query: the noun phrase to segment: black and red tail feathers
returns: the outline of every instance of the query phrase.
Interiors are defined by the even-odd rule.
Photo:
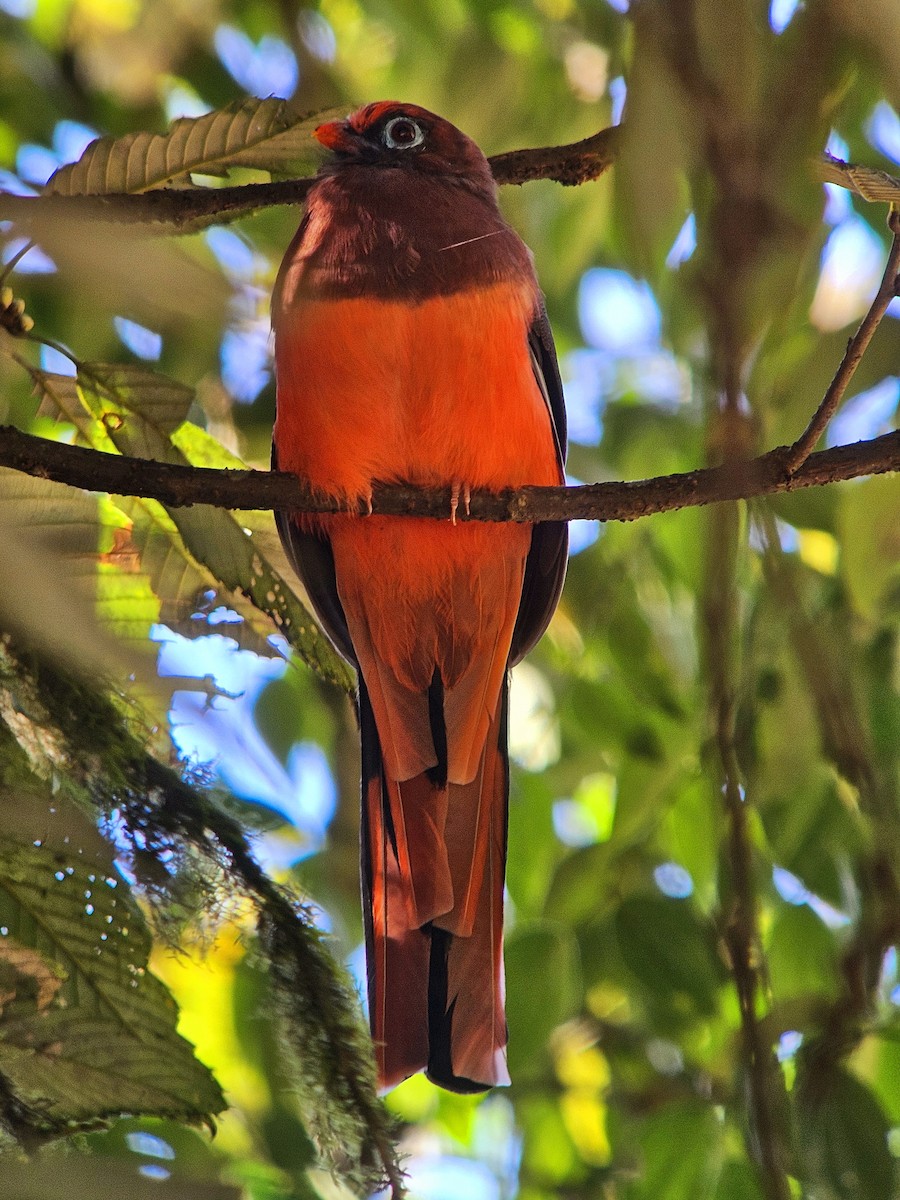
[[[373,713],[364,684],[360,685],[360,719],[363,753],[363,806],[362,873],[367,949],[369,1008],[381,1086],[388,1089],[421,1069],[438,1085],[459,1092],[475,1092],[507,1083],[502,949],[503,893],[506,847],[508,772],[506,744],[506,683],[490,730],[481,769],[473,782],[463,786],[433,781],[434,771],[399,784],[386,778]],[[421,821],[420,807],[426,787],[431,795],[426,807],[446,816],[445,823]],[[396,827],[398,811],[405,823],[406,849]],[[430,879],[422,863],[435,867]],[[435,835],[444,839],[436,848]]]

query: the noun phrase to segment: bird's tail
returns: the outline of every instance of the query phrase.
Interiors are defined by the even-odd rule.
[[[502,946],[503,898],[507,832],[508,775],[506,682],[488,733],[480,768],[471,784],[448,784],[430,772],[398,784],[386,776],[375,721],[365,684],[359,683],[363,765],[362,882],[366,934],[370,1017],[381,1086],[388,1089],[422,1068],[433,1082],[456,1092],[473,1092],[508,1083]]]

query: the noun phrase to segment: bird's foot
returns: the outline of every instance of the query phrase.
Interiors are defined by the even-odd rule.
[[[457,525],[457,513],[459,506],[460,497],[462,497],[464,511],[466,516],[470,516],[471,489],[469,485],[456,481],[452,485],[451,491],[450,510],[450,518],[453,525]]]

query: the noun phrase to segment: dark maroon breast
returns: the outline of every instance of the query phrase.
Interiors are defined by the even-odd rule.
[[[350,166],[320,179],[308,195],[306,214],[283,265],[277,289],[288,307],[295,296],[333,299],[369,296],[413,303],[438,295],[449,295],[475,287],[534,278],[530,252],[499,212],[493,190],[475,189],[453,176],[426,175],[409,169],[371,166]]]

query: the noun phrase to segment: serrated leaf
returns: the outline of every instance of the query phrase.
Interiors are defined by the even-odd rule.
[[[298,653],[317,673],[348,691],[352,685],[350,672],[333,650],[314,619],[232,514],[220,509],[197,505],[166,510],[190,554],[232,593],[249,599],[260,611],[267,614]],[[95,415],[102,416],[109,437],[119,452],[187,466],[189,461],[169,436],[176,393],[167,393],[163,376],[157,390],[146,378],[155,374],[141,367],[139,376],[120,376],[105,364],[85,364],[77,378],[82,396]],[[150,398],[149,417],[145,417],[144,400]]]
[[[176,1033],[177,1009],[165,986],[147,970],[151,941],[144,919],[114,868],[108,846],[100,849],[94,828],[85,833],[86,846],[80,844],[78,812],[69,812],[67,835],[45,836],[45,816],[36,835],[22,837],[23,825],[0,824],[0,1066],[5,1095],[15,1101],[27,1127],[47,1131],[87,1124],[128,1111],[194,1121],[207,1120],[225,1107],[223,1096],[209,1070],[194,1058],[191,1046]],[[35,814],[54,811],[61,802],[2,789],[0,803],[4,812],[15,811],[30,803]]]
[[[313,129],[331,114],[298,115],[288,100],[273,97],[266,99],[249,98],[196,118],[179,118],[164,135],[138,131],[118,138],[104,137],[91,143],[76,163],[63,166],[52,175],[46,188],[52,192],[68,195],[124,192],[137,193],[182,181],[192,173],[220,176],[235,166],[252,167],[280,173],[301,174],[314,160]]]
[[[9,470],[0,470],[0,629],[19,634],[28,644],[92,677],[101,669],[114,678],[129,676],[140,663],[124,655],[118,642],[108,634],[111,626],[145,639],[149,624],[158,619],[158,604],[148,588],[146,577],[131,570],[120,576],[112,556],[104,562],[103,549],[113,549],[124,519],[112,506],[85,492]],[[139,630],[134,624],[138,617],[136,603],[141,609]]]
[[[108,435],[109,429],[117,427],[129,412],[139,416],[141,421],[167,436],[184,422],[194,397],[194,389],[139,364],[90,363],[80,365],[78,376],[66,376],[35,370],[33,374],[41,393],[38,415],[72,423],[93,448],[111,450],[115,444]]]
[[[202,570],[185,551],[174,524],[161,505],[137,498],[124,497],[117,499],[117,507],[131,520],[127,541],[122,541],[109,555],[119,555],[124,560],[129,554],[134,556],[148,577],[152,588],[160,603],[159,620],[167,624],[169,620],[182,619],[196,608],[198,595],[215,584],[211,574]]]
[[[74,425],[81,435],[98,449],[108,450],[112,448],[108,440],[102,437],[102,426],[94,428],[95,423],[81,396],[75,376],[35,370],[33,376],[40,393],[38,416],[66,422]]]
[[[28,528],[31,537],[37,537],[46,548],[78,556],[97,552],[99,509],[96,497],[60,484],[2,467],[0,471],[0,525],[13,529]]]
[[[96,611],[106,627],[118,638],[141,643],[145,643],[153,626],[160,621],[161,606],[146,574],[139,565],[133,570],[123,569],[115,556],[109,558],[103,555],[97,565],[96,588]]]
[[[237,455],[228,450],[225,446],[205,430],[190,421],[186,421],[172,432],[171,441],[194,466],[223,469],[247,469],[247,463]]]
[[[113,443],[117,444],[114,435],[121,427],[120,423],[130,415],[139,419],[132,423],[128,438],[133,447],[129,452],[143,457],[151,456],[140,450],[139,434],[144,427],[166,437],[184,422],[194,398],[194,389],[139,364],[86,363],[79,366],[77,382],[83,401],[95,417],[107,428]]]
[[[149,512],[166,513],[165,520],[156,519],[156,532],[166,533],[186,556],[201,570],[209,571],[211,584],[224,586],[233,596],[241,614],[252,621],[256,613],[267,614],[301,657],[318,674],[348,691],[352,686],[351,673],[332,648],[309,612],[235,517],[224,510],[198,505],[188,508],[163,509],[152,501],[136,501]],[[120,453],[182,465],[191,464],[172,436],[181,425],[193,399],[192,390],[143,366],[84,362],[72,386],[61,385],[59,377],[33,372],[42,391],[48,378],[53,390],[45,398],[44,412],[50,415],[61,414],[75,423],[86,440],[97,448],[111,446]],[[180,437],[188,446],[200,445],[204,457],[213,454],[207,440],[185,432]],[[266,638],[272,630],[263,619],[256,631]]]
[[[347,690],[352,687],[350,671],[338,657],[312,617],[288,585],[255,547],[253,540],[230,515],[222,510],[196,506],[190,509],[173,510],[172,515],[180,534],[191,554],[206,565],[228,590],[247,597],[273,620],[278,630],[309,666],[324,678]]]

